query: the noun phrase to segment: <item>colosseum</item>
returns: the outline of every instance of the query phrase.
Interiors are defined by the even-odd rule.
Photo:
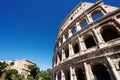
[[[53,61],[52,80],[120,80],[120,8],[115,7],[107,5],[105,5],[103,1],[99,0],[95,3],[81,2],[70,12],[61,25],[57,34],[55,47],[54,49],[54,53],[52,61]]]

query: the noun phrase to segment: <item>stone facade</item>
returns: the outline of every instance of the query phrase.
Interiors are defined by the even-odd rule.
[[[17,70],[19,74],[21,74],[25,76],[26,79],[27,75],[30,75],[30,70],[28,68],[29,65],[34,65],[36,64],[28,60],[22,59],[24,60],[17,60],[13,61],[14,63],[14,65],[10,67],[12,68],[10,69],[16,69]]]
[[[59,30],[57,34],[57,37],[54,51],[53,60],[52,80],[120,80],[120,8],[115,7],[107,5],[106,5],[100,0],[95,3],[82,2],[80,3],[70,12],[61,25]]]
[[[34,65],[36,64],[28,60],[24,59],[21,60],[17,60],[9,61],[11,60],[2,61],[1,59],[1,62],[7,62],[5,63],[9,64],[9,66],[5,69],[14,69],[18,71],[18,74],[24,75],[25,79],[29,74],[30,76],[30,70],[28,68],[29,65]],[[11,65],[10,65],[12,62],[15,64]]]

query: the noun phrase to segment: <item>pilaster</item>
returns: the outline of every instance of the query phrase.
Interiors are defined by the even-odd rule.
[[[72,32],[70,28],[68,31],[68,37],[70,38],[72,36]]]
[[[120,80],[120,77],[114,66],[115,67],[109,57],[106,57],[106,59],[108,61],[109,65],[110,65],[111,69],[109,69],[109,73],[110,73],[111,77],[113,80]],[[111,75],[111,72],[114,73]],[[112,71],[110,72],[110,71]],[[113,76],[112,76],[113,75]]]
[[[79,22],[77,22],[76,25],[76,31],[82,30],[81,29],[81,27]]]
[[[73,54],[74,55],[73,47],[72,47],[71,43],[68,44],[69,48],[69,52],[70,58]]]
[[[66,40],[65,35],[63,35],[63,39],[62,37],[63,40],[63,44]]]
[[[56,75],[55,80],[58,80],[58,73],[56,73]]]
[[[65,53],[63,49],[62,50],[62,61],[64,61],[65,57]]]
[[[92,28],[92,30],[96,38],[100,48],[102,47],[101,44],[105,42],[104,41],[102,37],[100,32],[94,28]]]
[[[85,52],[83,51],[87,49],[82,37],[79,37],[78,35],[78,40],[81,52]]]
[[[89,24],[93,22],[92,16],[90,14],[86,14],[87,18],[87,20]]]
[[[90,80],[89,69],[86,63],[87,62],[84,62],[84,66],[85,72],[86,80]]]
[[[61,80],[65,80],[65,76],[63,70],[61,68]]]

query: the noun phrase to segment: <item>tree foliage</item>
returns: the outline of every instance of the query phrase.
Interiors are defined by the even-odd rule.
[[[50,68],[44,71],[41,71],[42,75],[41,73],[42,80],[50,80],[51,76],[51,69]]]
[[[30,65],[29,64],[28,69],[30,69],[30,76],[27,77],[31,79],[30,80],[33,78],[33,79],[38,80],[39,80],[40,76],[40,69],[35,65]]]
[[[30,75],[28,75],[26,79],[25,78],[23,75],[18,74],[18,71],[14,69],[7,69],[7,67],[10,66],[14,65],[13,61],[12,63],[9,64],[11,65],[8,65],[8,64],[4,62],[0,62],[0,77],[2,77],[3,77],[2,80],[46,80],[50,80],[51,76],[51,72],[52,70],[50,68],[46,70],[42,71],[44,70],[40,71],[40,69],[36,66],[38,65],[29,65],[28,68],[30,71]],[[2,79],[0,78],[0,80]]]

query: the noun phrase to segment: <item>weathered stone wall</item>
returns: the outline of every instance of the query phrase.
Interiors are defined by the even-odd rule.
[[[53,63],[52,80],[120,80],[120,9],[118,8],[106,5],[101,1],[99,1],[94,4],[92,3],[81,3],[76,6],[65,19],[60,28],[58,32],[56,42],[55,49],[53,57]]]

